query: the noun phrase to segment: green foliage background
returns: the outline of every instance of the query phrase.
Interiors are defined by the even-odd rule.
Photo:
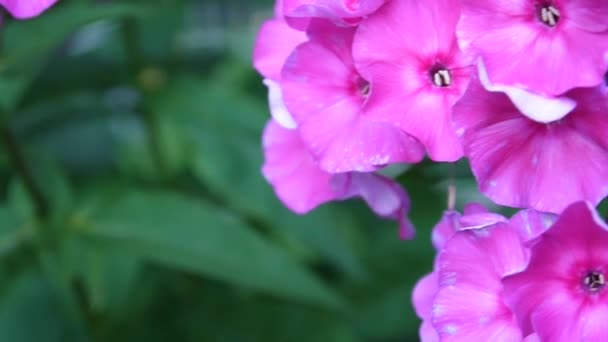
[[[270,0],[206,0],[92,1],[60,0],[58,5],[34,21],[4,20],[0,58],[0,298],[0,341],[416,341],[418,325],[409,297],[416,280],[431,269],[433,254],[428,233],[445,208],[445,179],[449,173],[459,186],[460,202],[478,198],[466,166],[419,164],[398,177],[413,197],[412,219],[418,228],[418,238],[410,242],[398,241],[395,223],[378,219],[361,203],[354,201],[327,205],[306,216],[296,216],[283,207],[259,173],[262,159],[259,136],[268,117],[265,89],[250,64],[254,37],[262,20],[272,15]]]

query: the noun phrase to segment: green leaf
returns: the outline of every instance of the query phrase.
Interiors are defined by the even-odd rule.
[[[122,249],[163,265],[192,272],[226,281],[235,285],[259,290],[279,296],[308,301],[336,308],[340,307],[342,303],[340,299],[303,265],[296,262],[284,251],[265,240],[236,218],[228,213],[201,201],[167,192],[131,192],[115,200],[106,210],[93,217],[82,231],[89,236],[104,240],[111,246]]]
[[[0,335],[4,341],[35,342],[43,341],[52,342],[83,341],[78,329],[67,316],[62,303],[52,289],[47,280],[36,271],[29,271],[20,275],[0,297]]]
[[[140,16],[149,14],[149,6],[144,5],[112,3],[92,6],[77,4],[57,7],[35,20],[11,22],[4,30],[3,34],[4,40],[3,47],[5,54],[0,62],[0,109],[4,112],[12,112],[21,100],[22,95],[30,83],[38,74],[44,65],[46,57],[64,41],[69,35],[85,25],[104,19],[114,19],[129,16]]]

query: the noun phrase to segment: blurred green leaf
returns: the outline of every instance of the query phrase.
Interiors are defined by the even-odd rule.
[[[264,240],[242,222],[225,212],[204,202],[168,192],[131,192],[116,200],[83,228],[83,232],[93,237],[107,240],[110,244],[148,259],[168,266],[194,272],[224,280],[236,285],[261,290],[278,296],[309,301],[332,307],[341,307],[342,301],[304,266],[295,262],[288,254]]]
[[[27,271],[20,275],[0,297],[0,335],[4,341],[35,342],[55,342],[82,341],[81,335],[62,309],[62,304],[53,291],[47,280],[35,271]]]
[[[83,26],[102,19],[115,19],[127,16],[140,16],[149,14],[150,6],[142,4],[135,4],[115,3],[91,6],[78,3],[58,7],[35,20],[11,22],[3,31],[3,48],[4,54],[0,62],[0,112],[12,112],[21,100],[21,95],[43,67],[47,56],[72,33]]]

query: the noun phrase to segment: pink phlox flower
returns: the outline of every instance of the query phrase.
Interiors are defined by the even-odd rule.
[[[481,57],[488,71],[489,79],[496,85],[512,86],[543,95],[560,95],[573,88],[595,86],[599,85],[608,66],[605,56],[608,51],[608,2],[603,0],[462,0],[462,13],[457,32],[461,45],[468,53]]]
[[[369,96],[367,110],[373,119],[395,125],[419,139],[425,146],[431,159],[438,161],[454,161],[462,157],[462,147],[452,126],[451,114],[452,106],[462,95],[467,87],[473,63],[460,52],[455,35],[456,24],[459,18],[459,0],[401,0],[388,3],[359,24],[354,40],[353,53],[356,66],[362,77],[370,82],[372,91]]]
[[[394,125],[373,120],[367,112],[367,99],[377,90],[356,71],[352,58],[352,43],[355,29],[338,27],[325,20],[318,19],[312,22],[308,32],[309,41],[298,46],[289,57],[283,69],[281,83],[285,105],[296,121],[303,140],[318,161],[322,169],[332,173],[355,171],[373,171],[390,164],[403,162],[408,163],[419,162],[424,156],[424,148],[417,140]]]
[[[399,233],[402,238],[414,238],[414,229],[407,216],[410,208],[409,198],[405,190],[398,184],[389,178],[372,173],[363,173],[355,172],[332,174],[322,170],[300,138],[299,131],[287,129],[271,120],[264,131],[263,142],[265,161],[262,170],[264,177],[274,188],[277,195],[284,204],[295,213],[303,214],[326,202],[338,200],[344,200],[357,197],[362,198],[377,215],[384,218],[396,220],[399,224]]]
[[[16,18],[21,19],[26,19],[35,17],[39,15],[50,7],[58,1],[56,0],[0,0],[0,5],[7,9],[10,14]]]
[[[608,194],[608,119],[608,105],[605,94],[600,87],[575,89],[563,95],[577,103],[575,108],[562,118],[546,123],[531,119],[531,115],[524,115],[504,93],[486,91],[477,80],[473,80],[462,99],[454,106],[454,119],[457,131],[462,136],[465,153],[482,192],[498,204],[516,207],[530,207],[538,210],[557,213],[573,201],[584,200],[597,203]]]
[[[524,332],[537,334],[540,341],[562,342],[579,341],[606,341],[608,334],[608,292],[606,286],[608,267],[608,227],[589,202],[577,202],[567,207],[552,226],[532,244],[530,261],[526,269],[503,280],[505,299],[516,315]]]

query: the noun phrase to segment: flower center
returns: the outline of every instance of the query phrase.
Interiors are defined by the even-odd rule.
[[[560,17],[560,11],[554,6],[550,4],[546,4],[546,5],[541,6],[539,10],[539,19],[546,25],[550,27],[555,27],[559,21]]]
[[[358,77],[356,82],[357,86],[357,90],[360,96],[364,97],[362,98],[367,98],[371,91],[371,87],[369,82],[364,79],[360,77]]]
[[[583,280],[583,284],[586,289],[590,292],[595,293],[601,290],[605,287],[606,283],[605,277],[603,273],[598,271],[591,271],[586,274]]]
[[[447,87],[451,85],[452,83],[452,78],[450,72],[446,68],[442,67],[436,67],[431,70],[430,75],[431,79],[433,83],[436,87]]]

